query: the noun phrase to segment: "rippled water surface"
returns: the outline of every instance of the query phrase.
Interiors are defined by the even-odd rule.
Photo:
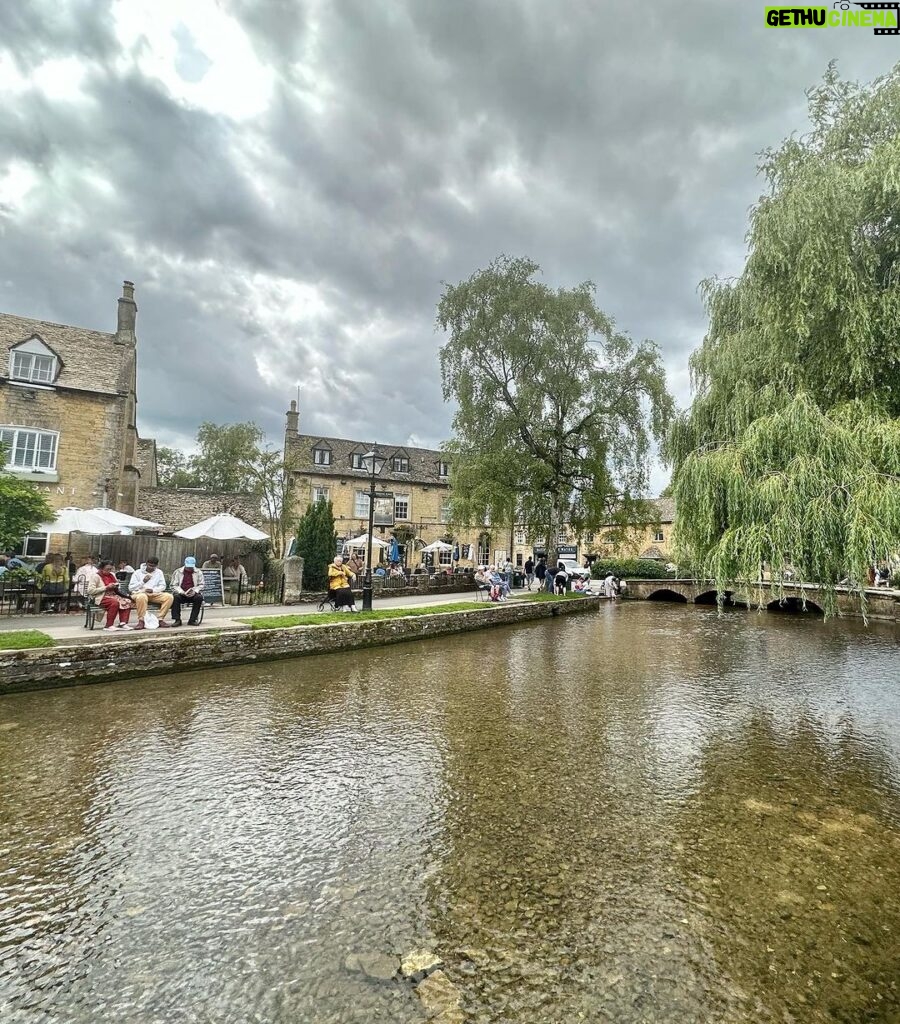
[[[893,628],[675,606],[630,603],[589,615],[367,652],[0,699],[0,1018],[4,1023],[107,1022],[416,1022],[428,1009],[408,981],[378,981],[354,969],[353,954],[436,951],[462,1011],[439,1019],[478,1022],[900,1022],[900,665]]]

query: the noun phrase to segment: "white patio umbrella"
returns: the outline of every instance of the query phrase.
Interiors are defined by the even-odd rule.
[[[92,511],[88,511],[72,507],[58,509],[54,520],[42,524],[34,531],[49,534],[69,534],[75,532],[79,532],[97,535],[104,535],[124,532],[130,532],[121,525],[117,525],[101,518]]]
[[[109,523],[130,530],[139,529],[154,530],[160,530],[164,528],[162,524],[127,514],[108,508],[97,507],[86,511]]]
[[[197,539],[203,537],[219,540],[246,539],[256,541],[269,539],[269,535],[261,531],[240,519],[228,513],[220,513],[177,532],[173,536],[188,539]]]
[[[357,537],[349,539],[343,543],[343,549],[354,548],[367,548],[369,537],[367,532]],[[373,547],[387,548],[389,544],[373,536],[372,541]]]
[[[423,552],[435,553],[445,551],[453,551],[453,545],[439,540],[422,548]]]

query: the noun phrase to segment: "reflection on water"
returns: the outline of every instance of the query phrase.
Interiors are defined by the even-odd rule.
[[[472,1022],[888,1022],[900,1019],[900,693],[892,629],[637,603],[578,617],[363,653],[6,698],[0,702],[0,1015],[4,1022],[421,1022],[426,1012],[408,983],[377,981],[349,968],[349,954],[437,950]]]

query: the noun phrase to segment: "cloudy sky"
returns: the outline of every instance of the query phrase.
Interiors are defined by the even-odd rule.
[[[139,427],[165,444],[188,446],[201,419],[224,422],[253,418],[277,440],[287,404],[301,385],[301,430],[432,446],[447,436],[452,412],[441,401],[434,313],[443,283],[459,281],[501,253],[533,257],[552,286],[594,280],[600,305],[634,336],[659,343],[679,402],[689,400],[686,360],[705,328],[696,288],[704,276],[739,273],[748,208],[760,193],[754,154],[805,124],[805,91],[834,57],[847,77],[871,79],[900,59],[897,38],[875,38],[870,29],[773,30],[763,27],[764,3],[753,0],[561,0],[33,0],[4,6],[0,72],[0,310],[113,331],[121,279],[133,279],[139,308]]]

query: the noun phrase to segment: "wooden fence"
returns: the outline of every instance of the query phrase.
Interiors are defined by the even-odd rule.
[[[98,553],[116,563],[123,560],[136,568],[150,556],[155,555],[160,559],[160,566],[167,575],[183,564],[184,558],[192,554],[200,565],[216,552],[224,562],[236,555],[241,559],[250,580],[256,582],[263,578],[265,561],[261,553],[252,549],[251,542],[244,540],[223,541],[204,538],[193,540],[147,534],[123,535],[114,534],[101,536],[72,535],[73,541],[78,537],[80,553]],[[73,542],[73,552],[77,550]]]

